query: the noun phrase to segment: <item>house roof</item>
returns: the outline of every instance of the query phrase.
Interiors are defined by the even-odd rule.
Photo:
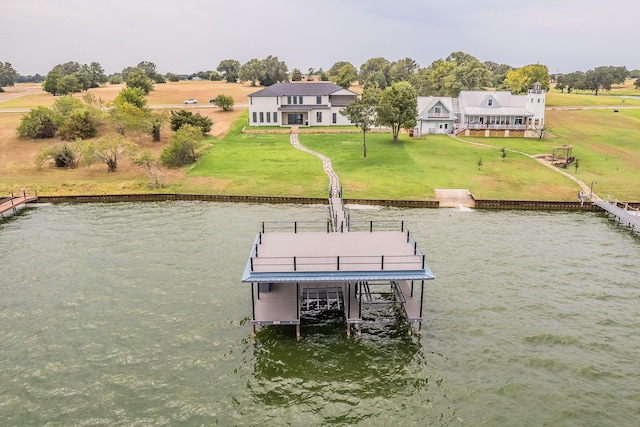
[[[493,91],[489,92],[481,91],[462,91],[459,96],[461,109],[467,115],[494,115],[517,116],[532,116],[533,114],[526,109],[527,95],[514,95],[508,91]],[[492,99],[492,105],[487,104]]]
[[[263,97],[286,96],[319,96],[336,94],[337,95],[357,95],[356,93],[330,82],[295,82],[291,83],[277,83],[248,95],[250,97]]]
[[[426,97],[417,97],[417,105],[418,115],[419,119],[428,119],[428,112],[435,106],[440,103],[448,112],[450,117],[453,118],[455,114],[452,97],[435,97],[430,96]]]

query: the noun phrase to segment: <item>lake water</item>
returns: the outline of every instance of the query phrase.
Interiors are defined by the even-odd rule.
[[[29,209],[0,224],[0,425],[13,426],[297,425],[632,426],[640,424],[640,238],[593,213],[379,209],[351,210],[353,220],[404,220],[437,278],[426,285],[423,336],[407,336],[406,325],[397,309],[379,306],[366,312],[362,338],[345,338],[344,320],[333,312],[304,319],[301,341],[296,342],[293,326],[264,328],[252,340],[250,285],[239,282],[253,239],[262,221],[327,221],[327,206],[309,206],[169,202],[157,203],[54,205]]]

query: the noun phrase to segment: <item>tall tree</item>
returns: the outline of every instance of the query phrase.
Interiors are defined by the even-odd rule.
[[[303,76],[301,70],[295,68],[292,70],[291,77],[291,81],[301,81]]]
[[[127,75],[125,79],[126,85],[131,88],[139,88],[143,90],[146,96],[153,90],[153,81],[144,73],[138,69],[132,69]]]
[[[344,116],[349,118],[349,120],[362,130],[363,138],[363,156],[365,159],[367,155],[366,134],[370,129],[376,120],[376,109],[377,109],[380,96],[380,90],[374,87],[374,88],[365,90],[361,96],[352,102],[340,111]]]
[[[260,60],[253,58],[241,66],[239,70],[239,79],[243,81],[247,81],[251,82],[251,86],[256,86],[256,82],[259,80],[262,73],[262,64]]]
[[[9,87],[14,86],[15,79],[18,75],[9,62],[3,62],[5,63],[0,62],[0,92],[4,91],[3,87]]]
[[[549,90],[550,78],[547,65],[537,64],[530,64],[508,72],[507,73],[504,82],[504,88],[516,94],[526,93],[536,82],[540,82],[544,90]]]
[[[628,75],[628,70],[624,67],[600,66],[586,72],[584,76],[582,89],[590,90],[594,91],[596,96],[597,96],[600,90],[611,90],[612,84],[619,84],[623,83]]]
[[[345,65],[349,65],[350,66],[357,72],[356,68],[349,62],[345,61],[339,61],[335,63],[334,63],[332,67],[327,71],[328,76],[331,77],[337,76],[339,72]]]
[[[387,88],[382,92],[377,110],[377,123],[392,128],[393,142],[397,142],[400,129],[404,128],[408,129],[412,128],[416,125],[417,97],[416,93],[410,83],[406,82],[397,82]]]
[[[382,73],[384,75],[387,85],[391,84],[390,83],[389,72],[391,67],[391,63],[386,59],[382,57],[377,57],[368,59],[365,63],[361,65],[360,70],[358,77],[360,84],[364,85],[371,76],[378,72]]]
[[[237,82],[239,77],[240,63],[239,61],[231,59],[227,59],[221,61],[217,68],[218,72],[222,73],[224,80],[228,82],[233,83]]]
[[[412,75],[417,71],[419,67],[418,63],[414,60],[408,57],[394,62],[391,66],[389,70],[389,78],[391,83],[402,81],[409,81]]]
[[[107,77],[101,65],[97,62],[91,62],[89,66],[90,84],[90,88],[95,88],[107,82]]]
[[[344,88],[348,89],[351,85],[357,78],[357,71],[354,66],[349,63],[347,63],[339,69],[336,75],[332,75],[332,81],[338,85]]]
[[[261,69],[262,73],[259,79],[261,86],[269,86],[276,83],[286,81],[288,80],[288,69],[284,61],[279,61],[277,57],[275,57],[270,55],[262,61],[262,67]]]

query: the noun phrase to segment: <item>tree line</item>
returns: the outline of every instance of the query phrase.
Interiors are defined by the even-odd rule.
[[[142,61],[138,65],[126,67],[120,72],[107,76],[99,63],[82,64],[70,62],[54,66],[46,76],[20,76],[8,62],[0,63],[0,90],[17,82],[43,82],[44,89],[54,95],[81,92],[108,82],[112,84],[126,83],[144,88],[147,93],[156,84],[172,81],[195,79],[234,82],[248,82],[252,85],[268,86],[277,82],[311,80],[330,81],[347,88],[356,83],[366,87],[374,85],[382,89],[401,81],[409,82],[420,96],[457,96],[462,90],[480,90],[491,88],[519,93],[524,93],[538,80],[546,90],[552,80],[556,80],[556,86],[560,91],[586,90],[593,91],[596,95],[603,90],[610,90],[612,85],[623,82],[627,78],[636,78],[635,87],[640,89],[640,70],[629,71],[626,67],[601,66],[585,72],[579,71],[551,76],[546,66],[541,64],[526,65],[518,68],[489,61],[481,61],[469,54],[457,51],[422,68],[414,59],[407,57],[392,61],[382,57],[370,58],[358,67],[347,61],[337,61],[328,70],[311,68],[304,72],[296,67],[290,71],[284,61],[270,55],[263,59],[253,58],[244,63],[234,59],[223,59],[215,70],[198,71],[187,75],[172,73],[160,74],[152,61]]]

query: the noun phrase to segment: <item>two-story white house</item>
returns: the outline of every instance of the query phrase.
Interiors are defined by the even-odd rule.
[[[535,130],[544,126],[546,91],[541,88],[541,83],[536,83],[533,88],[525,95],[514,95],[507,91],[462,91],[458,98],[442,97],[418,97],[418,104],[417,108],[418,116],[414,135],[434,134],[438,133],[447,134],[463,134],[467,136],[488,136],[537,137]]]
[[[254,126],[317,126],[352,125],[349,119],[340,114],[340,110],[357,98],[357,93],[343,88],[331,82],[294,82],[292,83],[277,83],[260,90],[249,95],[249,125]]]

